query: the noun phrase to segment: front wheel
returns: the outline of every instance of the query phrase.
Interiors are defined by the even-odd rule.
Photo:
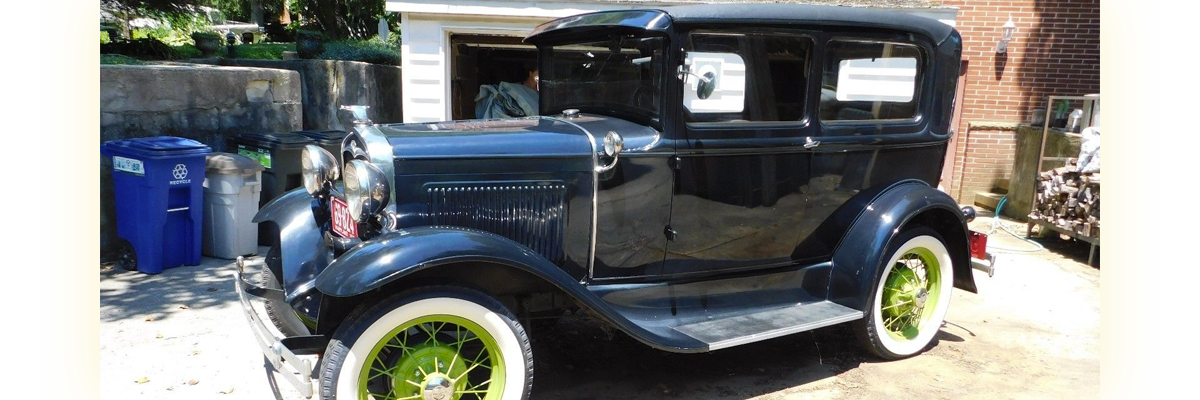
[[[281,299],[267,299],[264,304],[267,315],[275,327],[286,337],[308,335],[311,333],[308,328],[288,303]],[[268,253],[266,263],[259,275],[259,285],[269,289],[282,290],[282,283],[278,273],[276,272],[279,265],[279,246],[273,246]]]
[[[399,294],[352,316],[335,332],[324,354],[320,371],[321,394],[324,399],[417,399],[522,400],[528,397],[532,380],[532,354],[528,337],[514,315],[496,300],[480,292],[464,288],[443,286]]]
[[[922,227],[903,232],[893,241],[874,290],[869,299],[866,314],[857,327],[858,335],[864,346],[873,353],[885,359],[899,359],[911,356],[923,350],[933,339],[945,318],[953,286],[952,259],[940,235],[931,229]]]

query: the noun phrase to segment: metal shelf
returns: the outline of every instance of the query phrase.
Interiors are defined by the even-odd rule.
[[[1038,182],[1037,178],[1043,171],[1045,161],[1059,161],[1064,162],[1076,157],[1064,157],[1058,156],[1046,157],[1045,149],[1050,133],[1070,137],[1081,138],[1083,134],[1071,132],[1064,128],[1050,126],[1053,109],[1056,104],[1061,101],[1081,101],[1084,114],[1080,124],[1081,129],[1090,126],[1094,126],[1096,113],[1099,105],[1100,95],[1091,96],[1048,96],[1045,118],[1041,140],[1038,152],[1038,162],[1033,181]],[[1090,244],[1088,263],[1092,265],[1095,250],[1100,244],[1100,237],[1086,235],[1060,227],[1051,221],[1030,218],[1027,224],[1027,237],[1031,233],[1034,226],[1039,226]],[[1037,190],[1035,189],[1030,200],[1031,208],[1036,210],[1037,204]]]
[[[1031,237],[1032,229],[1035,225],[1045,229],[1049,229],[1058,233],[1067,235],[1078,240],[1086,242],[1090,244],[1089,253],[1088,264],[1092,265],[1096,248],[1100,245],[1100,236],[1093,237],[1086,235],[1060,227],[1050,221],[1030,219],[1027,225],[1026,237]]]

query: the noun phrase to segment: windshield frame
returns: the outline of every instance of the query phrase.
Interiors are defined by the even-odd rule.
[[[568,109],[577,109],[582,112],[600,114],[624,119],[637,123],[651,126],[661,131],[663,116],[667,114],[668,103],[666,87],[670,84],[668,71],[672,61],[671,45],[673,37],[665,32],[624,29],[612,29],[603,31],[608,40],[621,36],[639,39],[652,38],[660,39],[661,60],[651,62],[651,67],[658,69],[651,72],[657,75],[658,85],[653,88],[656,99],[656,112],[628,104],[620,103],[597,103],[557,101],[552,93],[545,90],[547,80],[551,81],[555,80],[553,53],[555,49],[572,46],[599,42],[597,32],[593,31],[588,35],[573,35],[556,38],[538,44],[539,74],[542,80],[538,85],[543,85],[539,91],[539,107],[542,111],[542,115],[553,115]]]

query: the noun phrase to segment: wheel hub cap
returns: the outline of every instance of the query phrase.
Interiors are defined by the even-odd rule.
[[[423,383],[423,390],[422,395],[425,400],[449,400],[455,397],[455,392],[452,379],[445,375],[440,373],[427,375]]]
[[[928,299],[929,292],[924,288],[919,288],[917,292],[913,299],[915,303],[916,307],[920,308],[924,307]]]
[[[411,388],[406,392],[412,395],[419,395],[426,400],[452,400],[457,398],[455,394],[460,387],[456,387],[456,383],[452,376],[457,376],[467,369],[461,356],[450,346],[443,344],[428,343],[416,347],[405,357],[399,362],[394,371],[400,372],[394,378],[394,387]]]

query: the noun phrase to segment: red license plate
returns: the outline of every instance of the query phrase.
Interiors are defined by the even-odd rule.
[[[352,218],[348,210],[348,204],[339,198],[331,196],[331,223],[333,232],[345,238],[354,238],[358,236],[357,229],[357,224]]]

